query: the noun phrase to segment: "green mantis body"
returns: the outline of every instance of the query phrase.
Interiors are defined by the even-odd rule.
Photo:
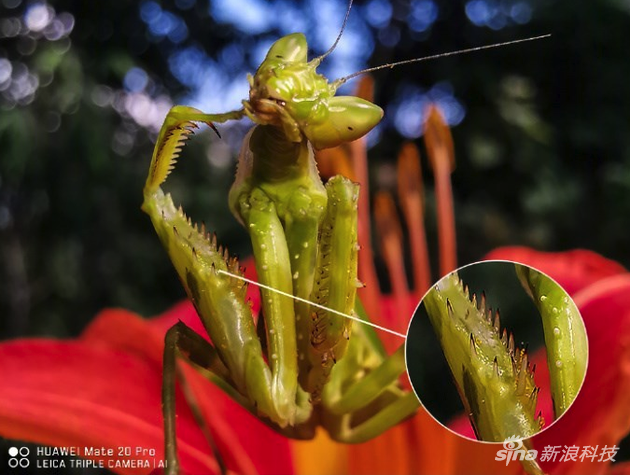
[[[165,353],[164,412],[169,473],[178,473],[174,421],[175,354],[185,357],[241,404],[287,437],[312,438],[316,426],[323,425],[334,440],[357,443],[375,436],[413,414],[419,405],[414,393],[400,389],[398,379],[405,369],[402,349],[388,359],[367,328],[352,329],[351,320],[264,288],[261,292],[266,341],[265,351],[257,333],[241,280],[231,276],[240,273],[237,262],[198,226],[193,224],[160,188],[196,121],[212,124],[247,116],[257,124],[246,137],[240,154],[236,178],[229,195],[230,209],[250,234],[259,282],[269,287],[348,315],[355,312],[357,281],[357,211],[358,185],[342,177],[334,177],[324,186],[317,171],[312,148],[330,147],[359,138],[376,125],[382,116],[381,108],[356,97],[334,97],[338,83],[330,83],[315,71],[322,57],[306,62],[307,45],[303,34],[291,34],[274,43],[255,75],[249,77],[250,95],[242,110],[224,114],[204,114],[190,107],[176,106],[170,111],[159,135],[144,191],[143,210],[147,212],[213,342],[209,344],[180,322],[167,333]]]

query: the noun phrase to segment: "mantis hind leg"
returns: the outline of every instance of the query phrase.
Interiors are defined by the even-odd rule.
[[[183,393],[196,421],[209,444],[217,463],[217,472],[223,475],[227,473],[227,468],[204,417],[194,394],[177,365],[178,357],[190,364],[207,379],[218,386],[244,408],[254,415],[258,413],[256,406],[252,404],[234,388],[227,369],[222,362],[214,346],[182,322],[179,322],[168,330],[165,340],[162,395],[165,438],[165,454],[167,465],[166,475],[179,475],[179,462],[177,452],[176,417],[176,380],[178,380]],[[261,421],[281,434],[294,439],[309,439],[315,436],[314,425],[309,421],[293,426],[282,428],[266,419]],[[243,472],[252,472],[253,468],[241,460]]]
[[[164,366],[162,392],[164,428],[165,434],[165,453],[167,464],[166,475],[175,475],[179,473],[179,463],[177,453],[176,418],[176,380],[179,379],[183,393],[197,423],[208,442],[217,463],[218,472],[223,475],[228,472],[224,461],[215,442],[210,429],[206,423],[199,406],[181,371],[177,368],[177,355],[182,356],[191,363],[205,368],[207,373],[214,375],[213,380],[224,379],[218,374],[225,374],[226,370],[213,348],[210,344],[184,324],[180,322],[169,329],[166,335],[163,362]]]

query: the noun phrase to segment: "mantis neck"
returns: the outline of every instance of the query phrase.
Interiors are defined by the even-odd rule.
[[[292,202],[295,202],[295,194],[296,190],[309,201],[325,210],[327,200],[327,196],[316,166],[312,148],[305,138],[299,142],[293,142],[288,139],[282,128],[265,125],[258,125],[250,132],[241,151],[235,179],[229,194],[230,210],[243,225],[247,221],[241,214],[241,201],[248,202],[251,194],[256,188],[262,191],[275,205],[278,215],[283,221],[287,218],[286,213]]]
[[[282,128],[268,125],[260,125],[255,128],[250,138],[249,147],[254,157],[252,165],[252,175],[258,181],[263,183],[276,184],[306,177],[310,177],[319,180],[312,153],[306,139],[299,142],[293,142],[288,140]]]

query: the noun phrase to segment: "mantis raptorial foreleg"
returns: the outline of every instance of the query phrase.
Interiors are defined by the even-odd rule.
[[[292,300],[278,293],[262,289],[262,306],[265,317],[269,362],[273,375],[271,396],[284,416],[285,421],[292,425],[296,422],[295,415],[290,413],[298,387],[297,353],[294,309]],[[284,293],[292,294],[292,275],[289,263],[289,254],[283,228],[276,211],[276,206],[260,188],[254,188],[240,203],[241,214],[250,233],[259,279],[267,285]],[[302,417],[302,421],[308,418],[308,411]]]
[[[319,401],[322,389],[329,380],[331,371],[336,361],[344,356],[352,327],[352,320],[321,308],[325,306],[343,314],[353,313],[357,286],[357,217],[358,185],[343,177],[338,176],[332,178],[326,185],[329,205],[320,230],[317,264],[315,271],[315,280],[310,297],[313,302],[320,306],[311,308],[308,318],[309,340],[307,357],[311,365],[308,372],[307,387],[314,401]]]
[[[471,276],[487,275],[498,276],[502,283],[490,292],[491,301],[497,302],[497,294],[504,293],[504,302],[512,302],[510,312],[522,315],[521,321],[532,328],[540,324],[535,311],[532,315],[528,302],[518,298],[522,290],[515,280],[514,271],[536,306],[542,322],[554,411],[551,421],[557,420],[576,398],[584,377],[587,359],[586,333],[577,308],[567,293],[553,280],[534,269],[520,264],[499,261],[478,263],[483,272],[467,274],[467,269],[454,272],[440,280],[423,298],[423,306],[435,331],[452,374],[462,401],[478,438],[488,441],[499,441],[531,437],[544,427],[545,422],[537,405],[540,388],[535,381],[535,366],[530,363],[526,345],[520,349],[516,344],[514,336],[502,327],[498,312],[488,308],[486,296],[482,291],[478,299],[459,278],[460,274]]]
[[[270,333],[269,341],[272,353],[268,354],[270,365],[265,361],[249,308],[244,300],[245,287],[242,282],[218,273],[219,269],[238,274],[238,265],[201,230],[194,226],[181,210],[176,210],[169,195],[164,195],[159,186],[166,178],[194,120],[201,116],[195,109],[178,107],[167,119],[160,133],[145,190],[145,200],[143,208],[151,217],[154,225],[176,268],[183,284],[196,307],[222,361],[229,371],[235,388],[242,394],[247,395],[252,404],[282,427],[306,420],[310,414],[310,406],[306,397],[298,395],[295,347]],[[273,220],[261,200],[262,205],[256,204],[253,209],[254,214],[264,223],[265,215],[272,225]],[[292,304],[284,299],[279,305],[292,308]],[[219,120],[230,118],[235,114],[218,115]],[[269,249],[281,249],[280,245],[274,242]],[[215,116],[203,115],[203,120],[211,120]],[[274,311],[271,315],[283,315]]]
[[[294,143],[286,140],[283,134],[271,127],[257,127],[247,138],[240,157],[236,180],[230,192],[230,204],[237,217],[241,219],[249,231],[256,259],[258,276],[263,283],[276,289],[304,300],[309,300],[313,285],[318,248],[318,235],[321,222],[325,213],[328,199],[314,164],[312,153],[306,142]],[[309,305],[301,301],[292,302],[264,289],[263,294],[263,312],[267,315],[277,315],[289,325],[282,329],[272,322],[268,323],[267,333],[270,337],[297,342],[297,352],[294,358],[300,369],[300,383],[306,387],[307,368],[310,340]],[[258,220],[265,212],[253,207],[252,200],[261,208],[263,202],[270,215],[265,217],[265,221],[274,220],[273,232],[270,223],[264,227]],[[277,301],[282,301],[281,307],[273,308]]]
[[[182,373],[178,371],[177,359],[181,358],[193,366],[199,373],[225,391],[229,396],[254,415],[258,415],[258,408],[250,400],[235,389],[227,369],[223,364],[216,350],[211,344],[182,322],[179,322],[167,331],[165,339],[163,382],[163,392],[162,396],[165,431],[165,455],[167,462],[167,475],[173,475],[179,473],[179,463],[177,455],[176,416],[175,408],[176,378],[180,381],[185,398],[202,430],[217,461],[219,472],[223,474],[227,473],[224,462],[221,458],[209,428],[205,423],[197,402],[196,397],[188,387]],[[281,429],[270,424],[272,428],[281,432],[288,437],[299,439],[308,439],[314,436],[314,427],[307,424],[302,424]]]

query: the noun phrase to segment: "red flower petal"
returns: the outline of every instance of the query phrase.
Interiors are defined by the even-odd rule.
[[[91,348],[80,343],[42,340],[19,340],[0,345],[0,359],[3,365],[3,390],[0,394],[0,433],[6,437],[36,442],[54,446],[105,447],[114,450],[114,457],[87,457],[106,461],[105,466],[118,459],[118,447],[142,447],[155,450],[155,457],[137,457],[151,461],[147,469],[117,469],[113,472],[127,474],[143,474],[152,472],[154,462],[163,459],[163,434],[161,412],[161,372],[155,370],[154,365],[136,356],[108,348]],[[216,463],[204,448],[206,444],[201,433],[194,424],[189,409],[181,403],[178,407],[181,416],[179,422],[181,465],[188,471],[199,473],[217,472]]]
[[[550,276],[555,280],[571,295],[593,283],[610,276],[628,272],[623,266],[594,252],[580,249],[554,253],[537,251],[526,247],[502,247],[494,250],[485,256],[483,260],[510,260],[525,264],[535,268]]]
[[[100,313],[85,331],[81,339],[92,346],[115,348],[145,358],[154,365],[154,371],[160,375],[162,370],[163,336],[169,328],[179,320],[184,322],[202,335],[206,334],[193,306],[188,300],[176,305],[161,316],[149,321],[142,319],[130,312],[123,310],[106,310]],[[217,439],[222,456],[226,459],[226,464],[238,473],[259,473],[253,462],[243,448],[235,431],[233,421],[225,421],[224,414],[230,414],[230,420],[233,415],[228,411],[215,410],[204,412],[210,429]],[[197,375],[194,371],[183,364],[187,382],[192,386],[199,388],[198,405],[203,406],[204,400],[211,399],[215,402],[229,398],[203,378]],[[232,409],[238,412],[241,408],[234,403]],[[209,451],[208,444],[204,442],[205,451]]]
[[[3,363],[4,386],[0,398],[0,434],[7,437],[58,446],[105,447],[116,449],[124,446],[156,449],[155,461],[163,459],[163,431],[161,411],[161,391],[163,336],[166,329],[180,319],[205,335],[192,304],[185,302],[176,306],[161,317],[147,321],[126,310],[107,310],[102,312],[86,330],[78,342],[62,342],[50,340],[21,340],[0,345],[0,359]],[[188,382],[195,394],[229,468],[245,473],[292,473],[292,462],[287,440],[273,432],[186,365],[182,365]],[[182,470],[186,473],[217,473],[217,467],[206,441],[196,424],[182,394],[179,390],[177,396],[179,454]],[[151,473],[154,459],[150,457],[150,467],[143,469],[113,469],[118,473]]]
[[[151,328],[160,335],[162,339],[168,329],[180,320],[196,332],[208,340],[209,338],[200,318],[191,302],[187,299],[176,304],[160,315],[147,321]],[[162,357],[160,354],[160,362]]]
[[[194,393],[199,406],[214,434],[220,451],[226,457],[229,468],[240,466],[242,473],[259,473],[263,474],[293,473],[293,468],[288,439],[276,433],[227,396],[217,387],[207,381],[190,367],[184,367],[186,380]],[[203,336],[207,338],[205,330],[191,303],[186,300],[150,322],[151,326],[164,331],[180,320]],[[251,284],[248,289],[248,297],[254,302],[252,310],[258,311],[260,299],[258,289]],[[255,273],[246,271],[246,277],[256,281]],[[229,417],[217,418],[215,414],[229,414]]]

